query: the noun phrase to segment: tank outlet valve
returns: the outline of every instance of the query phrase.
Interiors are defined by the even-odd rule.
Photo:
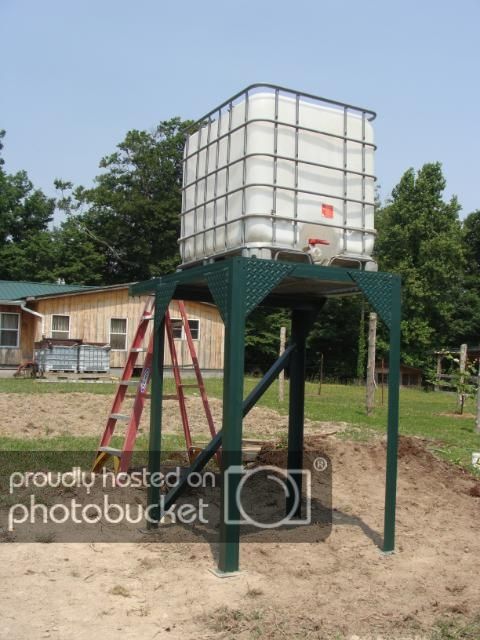
[[[318,238],[308,238],[308,246],[304,249],[310,256],[313,263],[321,263],[324,261],[324,257],[323,252],[321,247],[326,245],[330,245],[330,242],[326,240]]]

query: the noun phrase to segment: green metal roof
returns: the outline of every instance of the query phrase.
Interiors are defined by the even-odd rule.
[[[99,288],[90,286],[32,282],[18,281],[12,281],[0,280],[0,300],[20,300],[29,297],[34,297],[46,295],[64,294],[66,293]]]

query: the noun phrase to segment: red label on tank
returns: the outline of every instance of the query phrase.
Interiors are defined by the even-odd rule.
[[[333,205],[326,204],[322,204],[322,215],[327,218],[333,218],[334,214],[334,209]]]

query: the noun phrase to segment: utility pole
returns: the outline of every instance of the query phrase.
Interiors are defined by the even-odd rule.
[[[366,396],[366,412],[368,417],[373,412],[375,405],[375,367],[376,345],[377,314],[373,312],[369,314],[368,350],[367,365]]]

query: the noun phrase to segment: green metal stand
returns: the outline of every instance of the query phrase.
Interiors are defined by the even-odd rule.
[[[303,470],[304,424],[305,380],[306,370],[306,343],[307,337],[316,315],[312,311],[292,310],[291,326],[291,339],[295,346],[295,350],[292,354],[290,361],[289,394],[288,452],[287,466],[291,480],[296,486],[297,493],[290,492],[287,496],[286,503],[286,514],[298,519],[301,515],[301,504],[295,505],[295,495],[300,496],[302,489],[302,474],[298,470]]]
[[[238,570],[239,564],[239,547],[240,525],[226,523],[226,499],[229,505],[228,514],[232,520],[239,520],[239,513],[236,507],[235,494],[240,478],[238,474],[233,474],[225,483],[225,474],[232,468],[239,468],[242,463],[242,439],[244,362],[246,295],[246,284],[244,270],[239,268],[238,263],[230,263],[230,283],[227,299],[226,312],[227,320],[225,328],[223,406],[222,447],[222,469],[220,531],[219,570],[226,573]]]
[[[242,419],[290,359],[290,391],[288,449],[288,469],[303,469],[303,443],[306,339],[315,317],[328,297],[363,293],[390,330],[389,394],[384,535],[383,551],[389,552],[394,550],[397,463],[400,338],[400,279],[392,274],[363,272],[301,263],[282,262],[249,258],[233,257],[217,263],[203,265],[131,286],[131,295],[155,293],[156,301],[149,467],[150,474],[160,470],[164,336],[164,314],[172,298],[216,303],[225,324],[225,355],[222,429],[192,465],[191,470],[200,470],[222,444],[222,492],[220,534],[219,571],[225,575],[238,571],[240,530],[238,519],[239,514],[234,498],[240,478],[236,472],[242,465]],[[243,399],[245,328],[246,318],[257,305],[292,309],[292,344],[247,398]],[[148,497],[154,527],[161,517],[160,495],[158,489],[150,487]],[[163,501],[163,510],[170,506],[182,490],[181,485]],[[300,490],[302,474],[292,471],[291,478]],[[293,509],[292,496],[288,496],[286,506],[288,513]],[[295,516],[301,516],[299,505]]]

